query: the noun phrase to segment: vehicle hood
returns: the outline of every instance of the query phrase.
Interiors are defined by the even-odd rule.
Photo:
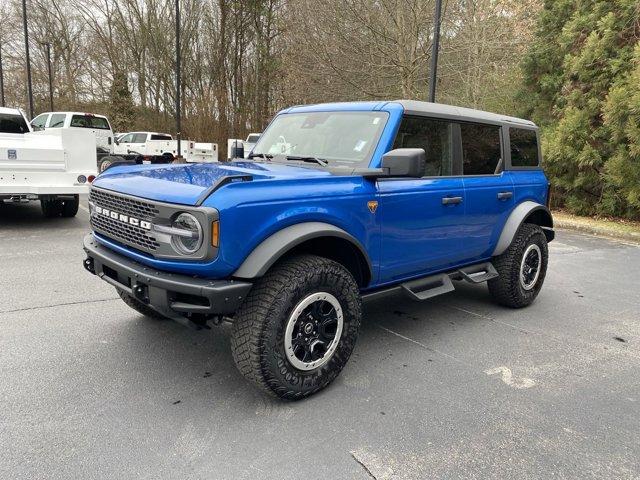
[[[158,201],[188,205],[195,205],[208,189],[227,176],[251,176],[254,181],[318,177],[331,176],[330,172],[311,167],[277,163],[240,162],[221,163],[142,165],[112,167],[100,175],[93,182],[93,186]]]

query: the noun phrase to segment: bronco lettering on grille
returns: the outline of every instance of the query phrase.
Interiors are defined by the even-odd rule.
[[[138,227],[142,228],[146,230],[151,230],[151,223],[137,218],[133,217],[105,208],[96,205],[95,210],[96,214],[103,215],[112,219]]]

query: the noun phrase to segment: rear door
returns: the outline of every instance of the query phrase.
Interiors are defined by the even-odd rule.
[[[387,283],[406,278],[423,275],[434,271],[447,269],[459,263],[464,255],[462,242],[465,205],[463,181],[460,175],[459,128],[457,123],[420,116],[405,116],[392,148],[421,148],[425,150],[427,161],[423,178],[388,178],[378,180],[379,203],[377,213],[381,225],[382,243],[380,282]]]
[[[514,205],[514,187],[510,175],[504,171],[504,145],[502,127],[497,125],[474,123],[460,123],[463,166],[463,177],[466,202],[466,213],[464,223],[464,248],[466,261],[488,258]]]

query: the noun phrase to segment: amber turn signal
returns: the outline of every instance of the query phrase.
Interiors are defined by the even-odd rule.
[[[212,222],[212,227],[211,232],[212,234],[211,239],[211,243],[213,247],[219,247],[219,240],[220,232],[219,221],[215,220],[217,221]]]

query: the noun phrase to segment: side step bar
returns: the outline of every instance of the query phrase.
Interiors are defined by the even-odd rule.
[[[380,290],[363,294],[361,299],[366,302],[398,293],[403,293],[413,299],[418,301],[422,301],[439,295],[453,291],[455,288],[451,280],[464,280],[470,283],[477,284],[485,282],[499,276],[498,273],[490,262],[467,266],[454,271],[424,277],[409,281],[395,286]]]

